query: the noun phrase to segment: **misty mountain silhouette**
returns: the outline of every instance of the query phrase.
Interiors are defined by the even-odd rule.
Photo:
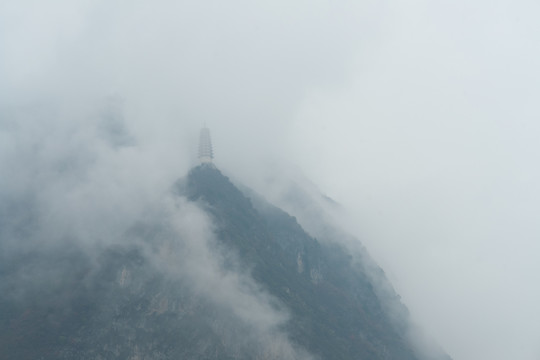
[[[139,221],[129,229],[121,242],[99,247],[93,254],[81,247],[58,244],[42,250],[20,251],[0,264],[0,359],[397,359],[401,360],[450,359],[443,352],[427,355],[414,349],[409,340],[410,323],[408,313],[378,267],[353,255],[337,241],[319,241],[305,232],[296,219],[248,189],[241,190],[210,163],[193,168],[189,174],[174,185],[173,193],[204,209],[212,221],[216,240],[210,243],[209,252],[220,259],[222,280],[237,279],[244,297],[227,294],[227,287],[199,290],[205,278],[194,275],[178,276],[174,271],[162,269],[169,261],[180,273],[193,271],[183,265],[196,255],[194,249],[185,245],[168,220],[157,216]],[[260,310],[245,298],[260,300],[267,306]],[[336,230],[327,232],[329,237],[343,235]],[[283,320],[272,320],[273,315],[283,316]]]

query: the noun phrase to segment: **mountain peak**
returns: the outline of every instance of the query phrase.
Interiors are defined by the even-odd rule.
[[[293,216],[270,204],[261,196],[243,186],[242,191],[216,168],[203,164],[192,169],[179,190],[190,200],[200,202],[205,210],[211,215],[218,241],[231,251],[236,252],[242,264],[240,268],[249,269],[254,280],[290,312],[290,319],[286,326],[290,337],[300,346],[320,359],[350,359],[355,358],[415,360],[426,359],[417,353],[409,342],[407,330],[408,314],[405,307],[398,313],[389,311],[384,303],[397,300],[380,298],[384,292],[376,290],[378,286],[367,272],[368,264],[362,264],[363,259],[355,259],[337,238],[322,243],[305,232]],[[431,359],[449,359],[445,355]],[[395,297],[394,292],[387,292],[391,296]]]

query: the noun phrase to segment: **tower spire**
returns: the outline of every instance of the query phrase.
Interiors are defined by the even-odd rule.
[[[210,132],[206,125],[201,129],[200,135],[199,148],[199,161],[203,164],[208,163],[212,163],[213,156],[213,152],[210,134]]]

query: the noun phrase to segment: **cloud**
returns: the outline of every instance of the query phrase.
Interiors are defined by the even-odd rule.
[[[431,3],[321,1],[233,2],[204,1],[191,4],[180,2],[76,1],[56,0],[45,3],[27,0],[0,3],[0,174],[1,213],[21,214],[16,204],[33,204],[37,214],[14,221],[9,228],[39,219],[52,239],[78,232],[89,244],[123,227],[194,163],[198,128],[205,122],[211,127],[218,165],[250,184],[269,158],[298,164],[305,174],[353,213],[356,232],[387,273],[416,318],[456,357],[465,359],[488,358],[536,358],[538,329],[529,319],[538,313],[539,294],[532,285],[539,270],[534,254],[538,253],[536,217],[538,198],[538,110],[536,104],[540,79],[536,61],[538,54],[538,4],[532,1]],[[119,99],[119,111],[106,122],[101,118],[110,98]],[[469,343],[472,333],[483,334],[474,345]]]
[[[209,216],[195,204],[182,197],[164,199],[165,222],[171,226],[175,237],[166,239],[154,256],[160,267],[172,277],[182,279],[195,294],[218,307],[218,315],[225,318],[226,329],[218,329],[224,341],[228,341],[231,347],[238,347],[244,351],[243,347],[254,348],[255,354],[264,354],[265,358],[286,359],[312,359],[308,353],[290,340],[284,329],[289,316],[283,305],[258,285],[253,278],[240,267],[240,262],[233,250],[224,248],[215,238],[214,227]],[[159,215],[162,222],[164,217]]]

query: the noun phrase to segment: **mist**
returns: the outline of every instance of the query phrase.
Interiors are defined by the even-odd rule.
[[[221,333],[232,346],[240,348],[250,346],[256,349],[255,354],[266,354],[267,358],[284,359],[313,359],[308,353],[288,339],[288,335],[283,328],[288,320],[288,313],[284,306],[258,285],[249,272],[241,268],[238,255],[231,251],[220,247],[214,237],[212,220],[201,208],[183,198],[175,201],[168,200],[163,206],[169,214],[169,220],[173,230],[181,241],[170,239],[157,252],[158,257],[154,261],[161,265],[165,261],[165,271],[173,277],[182,277],[197,295],[212,302],[219,310],[218,314],[224,317]]]
[[[140,148],[125,126],[117,98],[104,100],[102,107],[85,122],[72,127],[47,118],[47,110],[42,107],[21,110],[13,116],[16,121],[15,140],[11,145],[15,157],[6,159],[12,178],[4,178],[1,195],[1,243],[2,275],[0,279],[2,298],[13,299],[24,304],[35,302],[40,298],[53,309],[60,303],[70,310],[68,294],[54,294],[58,286],[72,282],[73,271],[82,273],[77,281],[89,287],[94,276],[103,270],[104,252],[127,248],[140,252],[148,273],[142,276],[125,265],[117,275],[120,289],[130,285],[135,289],[144,287],[153,269],[163,274],[174,286],[204,303],[216,312],[213,330],[222,336],[226,344],[239,352],[279,359],[311,359],[307,352],[291,342],[283,329],[289,317],[285,307],[258,285],[247,270],[240,267],[240,261],[233,251],[219,246],[215,238],[212,220],[199,205],[173,193],[172,185],[178,177],[176,168],[169,176],[165,170],[156,177],[143,174],[153,166],[136,164],[138,160],[145,161]],[[182,312],[167,300],[167,286],[161,285],[160,290],[152,300],[151,311],[161,312],[164,306],[175,315]],[[151,242],[140,235],[135,237],[137,227],[165,229]],[[38,116],[44,125],[33,124],[41,136],[33,136],[26,117]],[[109,290],[102,301],[105,307],[114,307],[115,292]],[[44,259],[33,258],[39,252]],[[190,307],[187,300],[183,307]]]
[[[537,97],[540,93],[538,4],[532,1],[382,2],[317,1],[229,2],[205,1],[191,4],[166,1],[157,3],[54,0],[44,3],[34,1],[0,2],[0,197],[3,257],[18,249],[74,242],[89,248],[117,241],[131,224],[164,197],[171,185],[194,165],[198,130],[204,123],[212,130],[217,166],[272,199],[274,192],[268,177],[306,178],[344,208],[340,220],[358,238],[383,269],[410,310],[413,319],[456,359],[536,359],[540,354],[539,340],[540,292],[536,289],[538,242],[539,172],[536,165],[540,153]],[[30,242],[20,242],[19,226],[30,223],[39,230]],[[32,204],[34,215],[18,219],[17,204]],[[263,312],[271,312],[266,295],[257,290],[248,294],[262,300]],[[231,288],[241,291],[238,274],[230,276]],[[272,332],[278,324],[267,324],[264,331]],[[219,264],[218,254],[209,258]]]

